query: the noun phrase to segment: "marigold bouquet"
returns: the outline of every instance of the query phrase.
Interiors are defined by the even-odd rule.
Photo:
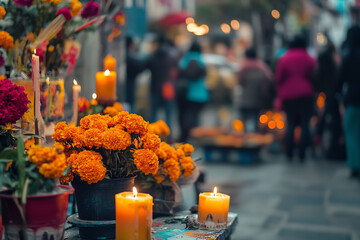
[[[4,186],[9,191],[22,199],[22,203],[25,203],[27,195],[32,195],[44,192],[52,192],[56,185],[56,179],[62,176],[65,170],[66,164],[66,157],[64,153],[64,146],[61,144],[55,143],[52,148],[48,147],[32,146],[27,149],[24,148],[24,143],[20,135],[17,139],[17,148],[8,148],[0,152],[1,161],[0,162],[0,187]]]
[[[117,178],[133,176],[140,172],[154,175],[158,172],[159,162],[156,152],[160,145],[161,141],[157,135],[148,133],[148,124],[141,116],[123,111],[113,117],[97,114],[93,115],[89,115],[81,119],[79,127],[68,125],[64,122],[60,122],[56,125],[54,134],[52,136],[54,140],[64,145],[67,156],[67,166],[69,170],[66,176],[61,178],[62,183],[67,183],[73,180],[74,174],[80,177],[80,179],[89,183],[95,183],[106,178]]]

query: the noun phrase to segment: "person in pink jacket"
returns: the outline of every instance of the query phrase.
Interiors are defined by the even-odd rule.
[[[286,153],[288,160],[292,159],[295,146],[294,141],[294,130],[296,126],[300,125],[301,129],[301,137],[299,145],[299,156],[301,161],[303,161],[305,157],[305,152],[310,142],[310,135],[309,124],[311,116],[313,112],[314,100],[314,90],[312,80],[312,76],[316,66],[316,62],[314,58],[309,55],[306,49],[306,42],[305,38],[301,36],[297,36],[290,42],[289,49],[279,60],[277,66],[275,79],[276,79],[278,98],[282,103],[282,107],[286,114],[287,118],[286,147]]]

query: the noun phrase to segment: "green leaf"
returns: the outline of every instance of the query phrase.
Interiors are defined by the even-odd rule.
[[[34,180],[29,184],[28,189],[28,193],[29,195],[36,194],[41,186],[42,184],[42,180],[40,179],[36,179],[38,180]]]
[[[0,157],[1,159],[5,159],[16,160],[17,158],[17,152],[16,150],[7,148],[8,149],[5,149],[1,151],[0,152]]]
[[[44,181],[44,185],[47,192],[51,192],[52,191],[54,187],[54,183],[52,179],[45,179]]]
[[[45,138],[41,136],[35,134],[29,133],[23,134],[25,136],[30,136],[35,138],[39,138],[40,139],[45,140]]]
[[[7,163],[12,161],[14,160],[8,159],[0,159],[0,163]]]
[[[24,190],[26,174],[25,168],[24,151],[24,143],[22,139],[22,137],[18,137],[17,140],[17,147],[18,163],[17,167],[18,167],[19,182],[17,191],[20,195],[21,199],[27,199],[25,198],[27,197],[22,194],[27,194],[22,190]]]

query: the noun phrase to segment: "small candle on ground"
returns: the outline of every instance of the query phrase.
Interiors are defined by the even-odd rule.
[[[217,188],[215,186],[214,191],[215,192],[210,192],[200,193],[199,196],[199,202],[198,221],[201,222],[211,221],[215,223],[226,223],[227,221],[229,206],[230,200],[230,196],[220,193],[217,192]]]

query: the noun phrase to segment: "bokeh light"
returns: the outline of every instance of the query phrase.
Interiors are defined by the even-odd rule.
[[[229,34],[231,30],[230,25],[225,23],[223,24],[221,24],[221,29],[225,34]]]
[[[243,131],[244,129],[244,125],[242,121],[240,120],[234,120],[233,122],[233,126],[234,130],[239,131]]]
[[[321,109],[325,107],[326,94],[322,92],[321,92],[318,97],[317,100],[317,106]]]
[[[318,43],[322,45],[323,45],[327,44],[327,40],[326,36],[322,33],[317,33],[317,34],[316,38]]]
[[[283,121],[278,121],[276,124],[278,129],[283,129],[285,125]]]
[[[267,115],[263,114],[262,114],[259,119],[260,123],[265,124],[268,122],[269,118]]]
[[[234,20],[231,21],[231,26],[233,30],[239,30],[240,29],[240,25],[239,21],[234,19]]]
[[[282,119],[282,115],[280,113],[276,112],[277,113],[274,113],[272,117],[274,120],[275,122],[276,120],[276,122],[281,120]]]
[[[279,19],[280,17],[280,12],[277,10],[275,9],[271,11],[271,14],[274,19]]]
[[[208,25],[204,24],[199,27],[203,29],[205,33],[203,34],[207,34],[209,32],[209,28]]]
[[[275,129],[276,125],[276,122],[272,120],[268,122],[268,125],[269,129]]]
[[[198,27],[195,23],[191,23],[187,25],[187,30],[190,32],[195,32]]]
[[[190,17],[186,18],[185,22],[186,24],[195,23],[195,22],[194,18]]]

